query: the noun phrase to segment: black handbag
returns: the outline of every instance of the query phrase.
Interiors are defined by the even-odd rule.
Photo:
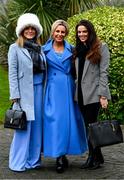
[[[9,109],[5,112],[4,127],[5,128],[7,128],[19,130],[26,130],[27,128],[27,124],[26,115],[25,111],[23,111],[19,103],[20,109],[21,110],[14,110],[12,109],[13,103],[10,108],[11,109]]]
[[[123,141],[123,135],[121,127],[118,121],[116,120],[107,120],[103,121],[99,121],[94,123],[89,124],[89,140],[93,147],[94,148],[98,147],[102,147],[116,144],[124,142]]]

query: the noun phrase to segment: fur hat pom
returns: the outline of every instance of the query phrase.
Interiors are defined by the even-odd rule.
[[[26,13],[22,15],[18,18],[16,30],[16,32],[17,37],[19,37],[22,32],[26,27],[31,26],[35,28],[37,32],[37,37],[38,37],[42,34],[43,30],[43,29],[40,23],[38,17],[34,14],[30,13]]]

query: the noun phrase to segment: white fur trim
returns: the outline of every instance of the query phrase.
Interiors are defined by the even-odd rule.
[[[40,23],[38,17],[34,14],[30,13],[26,13],[22,15],[21,15],[18,20],[17,22],[16,33],[17,37],[19,37],[21,33],[25,28],[29,26],[33,26],[35,29],[36,27],[37,33],[38,38],[42,33],[43,31],[43,29]]]

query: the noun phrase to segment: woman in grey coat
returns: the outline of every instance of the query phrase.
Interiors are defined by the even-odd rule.
[[[84,118],[86,126],[87,128],[89,123],[92,123],[97,121],[98,111],[99,113],[100,106],[103,108],[107,108],[108,103],[108,99],[110,99],[110,93],[108,85],[108,73],[110,54],[107,46],[106,43],[102,43],[97,36],[96,32],[93,25],[90,21],[86,20],[81,20],[76,26],[76,57],[77,57],[75,61],[76,69],[77,80],[76,81],[77,86],[76,91],[76,97],[75,97],[78,102],[79,106]],[[84,168],[95,169],[100,167],[100,165],[104,163],[104,159],[100,148],[93,149],[93,148],[89,140],[88,139],[89,149],[89,155],[87,160],[85,164],[82,165],[83,170]]]
[[[17,20],[16,34],[18,38],[17,41],[10,46],[8,54],[9,76],[10,99],[14,104],[12,109],[18,109],[20,104],[22,108],[26,113],[27,121],[27,130],[17,130],[14,132],[14,136],[11,144],[9,158],[9,168],[14,171],[24,171],[28,169],[37,168],[41,167],[41,151],[43,147],[42,139],[43,129],[43,110],[42,112],[43,106],[42,99],[44,83],[45,61],[45,57],[42,51],[40,41],[40,36],[42,33],[42,27],[37,16],[31,13],[25,13],[19,17],[18,22]]]

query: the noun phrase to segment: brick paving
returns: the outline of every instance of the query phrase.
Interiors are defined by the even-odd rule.
[[[124,143],[123,143],[102,148],[102,151],[104,155],[105,161],[104,166],[96,170],[85,170],[80,169],[81,164],[86,161],[87,156],[87,152],[85,155],[81,156],[68,156],[69,162],[69,168],[62,174],[60,174],[56,173],[55,168],[55,159],[49,158],[42,158],[43,160],[43,167],[39,170],[30,170],[23,172],[14,172],[8,169],[8,157],[10,144],[12,139],[13,131],[13,130],[8,129],[4,129],[2,125],[0,125],[0,179],[118,179],[116,180],[124,179]],[[124,127],[122,127],[123,131],[124,133]]]

